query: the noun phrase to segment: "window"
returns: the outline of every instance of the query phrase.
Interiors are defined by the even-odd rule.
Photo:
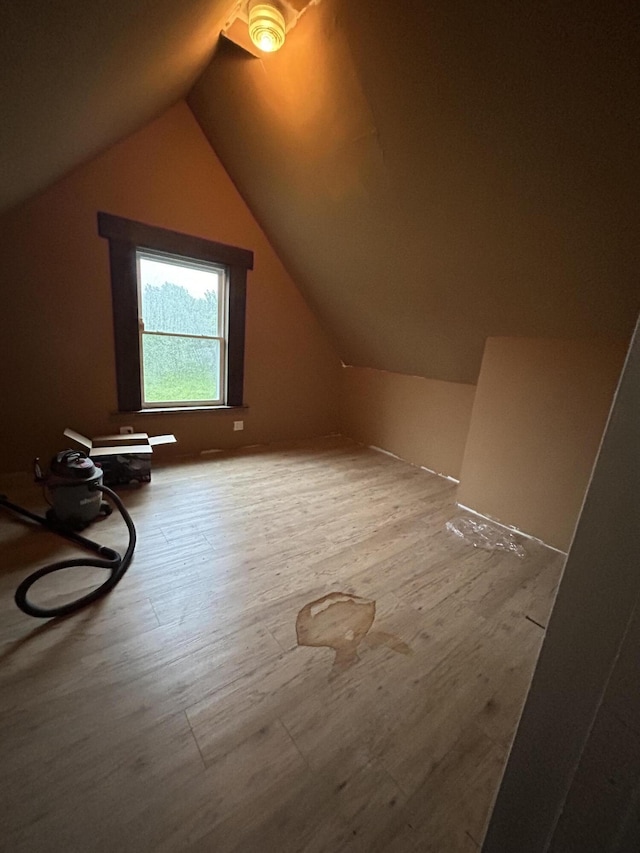
[[[192,404],[222,405],[225,401],[226,371],[226,268],[138,250],[136,254],[139,309],[139,347],[141,354],[142,407],[164,406],[177,403]]]
[[[151,226],[103,213],[98,213],[98,231],[109,241],[118,397],[120,411],[134,411],[154,409],[238,406],[243,404],[244,343],[246,290],[246,271],[253,268],[253,254],[249,251]]]

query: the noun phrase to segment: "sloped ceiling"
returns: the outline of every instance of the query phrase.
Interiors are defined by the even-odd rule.
[[[25,0],[4,5],[0,44],[0,211],[11,207],[145,123],[191,89],[189,104],[212,144],[347,363],[455,381],[475,382],[486,336],[628,337],[638,310],[639,151],[638,72],[640,29],[636,0],[564,0],[558,3],[449,0],[296,0],[288,5],[304,12],[279,53],[255,60],[227,43],[213,53],[230,0]]]
[[[606,337],[630,335],[639,305],[638,268],[638,25],[636,4],[625,0],[550,3],[458,0],[379,2],[368,0],[323,0],[307,9],[279,53],[253,60],[231,45],[219,50],[188,98],[189,104],[222,161],[305,294],[334,337],[344,362],[448,380],[475,382],[486,336]]]
[[[16,0],[3,4],[0,42],[0,210],[4,210],[54,181],[73,167],[139,127],[184,95],[210,58],[216,44],[223,17],[234,0]]]

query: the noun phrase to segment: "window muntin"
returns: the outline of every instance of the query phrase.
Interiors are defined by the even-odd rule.
[[[180,404],[219,405],[225,402],[227,271],[223,266],[139,250],[135,253],[138,285],[139,333],[142,399],[143,408]]]

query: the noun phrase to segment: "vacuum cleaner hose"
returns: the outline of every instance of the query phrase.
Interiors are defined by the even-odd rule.
[[[136,531],[131,517],[117,494],[105,485],[95,485],[94,488],[103,492],[118,509],[128,529],[129,543],[123,556],[115,550],[94,542],[62,527],[45,524],[49,528],[82,546],[97,553],[99,557],[78,558],[59,561],[43,567],[30,575],[20,583],[15,594],[15,602],[20,609],[28,615],[39,618],[46,618],[66,616],[90,604],[110,592],[120,581],[131,563],[136,543]],[[34,604],[28,600],[28,592],[36,582],[45,576],[64,569],[78,566],[102,568],[110,572],[107,579],[99,586],[87,594],[75,600],[56,607],[44,607]],[[43,519],[30,514],[32,518],[44,524]],[[18,509],[9,505],[5,503],[9,508]]]

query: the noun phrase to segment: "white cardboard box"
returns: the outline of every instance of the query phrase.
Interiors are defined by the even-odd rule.
[[[104,481],[106,485],[123,484],[132,480],[146,482],[150,480],[151,458],[155,446],[176,442],[175,435],[169,434],[149,437],[147,433],[118,434],[89,438],[68,427],[63,434],[82,446],[89,457],[102,467],[104,472]]]

